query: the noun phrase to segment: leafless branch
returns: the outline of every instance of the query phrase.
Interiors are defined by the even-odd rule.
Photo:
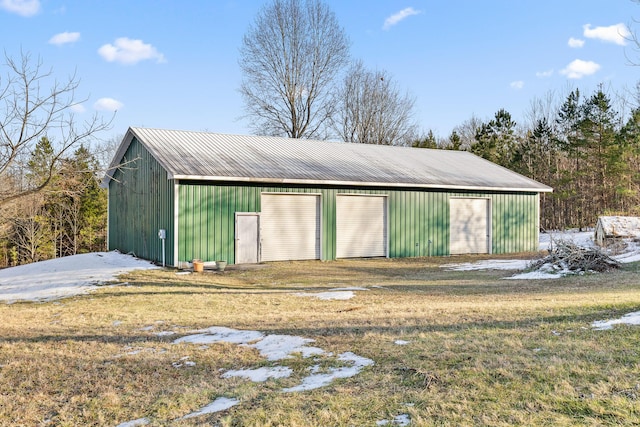
[[[22,182],[10,188],[5,188],[0,193],[0,206],[24,196],[40,192],[49,185],[59,165],[60,160],[74,147],[83,142],[87,142],[100,132],[109,129],[112,120],[105,121],[96,114],[82,123],[77,123],[72,107],[82,101],[77,100],[75,95],[79,85],[79,81],[75,74],[61,82],[54,78],[52,69],[43,69],[42,59],[34,59],[29,53],[22,53],[18,60],[5,55],[6,78],[0,81],[0,178],[6,178],[14,171],[24,169],[24,161],[33,150],[38,140],[45,136],[54,135],[56,149],[49,167],[49,173],[39,181],[25,186]]]
[[[240,51],[240,66],[244,75],[240,90],[245,105],[246,117],[252,121],[252,128],[259,133],[300,138],[320,137],[334,110],[332,102],[331,91],[336,77],[347,61],[349,43],[333,12],[319,0],[275,0],[262,10],[244,37]]]

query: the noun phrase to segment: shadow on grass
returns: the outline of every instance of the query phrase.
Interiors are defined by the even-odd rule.
[[[441,272],[423,280],[410,278],[404,275],[390,276],[391,280],[377,280],[365,277],[357,281],[344,279],[345,275],[336,274],[339,279],[327,284],[327,277],[320,277],[317,284],[297,283],[297,277],[291,277],[291,285],[277,284],[213,284],[187,281],[173,282],[169,277],[156,280],[148,278],[132,279],[125,285],[120,285],[127,290],[119,292],[120,286],[109,286],[101,287],[105,292],[88,294],[93,298],[121,297],[141,295],[147,296],[160,295],[192,295],[196,294],[227,295],[268,295],[293,293],[302,291],[313,293],[358,286],[369,289],[367,295],[380,294],[391,292],[396,296],[401,292],[410,297],[426,298],[430,296],[474,297],[526,295],[528,297],[539,295],[563,295],[595,292],[600,294],[615,293],[625,289],[640,289],[635,268],[616,272],[592,274],[581,276],[571,276],[555,279],[521,280],[503,280],[514,272],[492,271]]]
[[[552,329],[560,324],[579,323],[588,326],[594,321],[605,318],[618,317],[628,312],[629,308],[590,307],[587,313],[529,317],[510,321],[501,320],[473,321],[466,321],[444,324],[424,324],[424,317],[409,317],[404,319],[401,325],[388,326],[374,325],[343,325],[341,319],[337,319],[327,324],[300,328],[273,327],[263,324],[257,330],[265,334],[279,334],[300,336],[310,338],[342,336],[363,337],[371,333],[404,336],[414,333],[458,333],[462,331],[476,331],[480,334],[492,331],[497,332],[501,331],[507,334],[511,331],[521,331],[533,329],[540,330]],[[118,334],[117,329],[111,334],[50,334],[31,337],[17,336],[6,336],[0,337],[0,344],[31,343],[50,343],[74,341],[79,342],[98,342],[108,344],[130,345],[137,344],[170,344],[175,340],[184,336],[195,334],[197,330],[213,327],[226,327],[238,330],[237,325],[231,324],[212,324],[204,326],[194,326],[192,330],[167,336],[159,336],[152,334]]]

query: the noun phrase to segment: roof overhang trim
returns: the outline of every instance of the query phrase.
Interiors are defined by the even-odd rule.
[[[455,185],[400,183],[376,182],[344,181],[315,180],[295,179],[252,178],[248,177],[208,176],[193,175],[168,175],[168,179],[202,181],[233,182],[254,183],[277,184],[312,185],[353,186],[378,187],[407,188],[442,189],[447,190],[487,191],[543,193],[552,192],[553,188],[525,188],[503,187],[481,186]]]

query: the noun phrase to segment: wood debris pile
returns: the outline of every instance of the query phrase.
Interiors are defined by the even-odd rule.
[[[566,271],[571,273],[590,272],[604,272],[619,268],[622,265],[616,260],[607,255],[604,251],[596,247],[586,247],[580,246],[570,241],[563,240],[553,241],[553,245],[548,256],[533,262],[530,266],[531,270],[536,270],[544,268],[559,271]]]

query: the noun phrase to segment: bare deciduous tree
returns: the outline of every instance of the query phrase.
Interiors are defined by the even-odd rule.
[[[345,77],[343,85],[337,94],[338,113],[334,126],[344,141],[350,142],[383,145],[410,145],[415,140],[417,127],[413,119],[415,99],[408,94],[402,94],[389,74],[384,71],[372,71],[365,68],[361,61],[357,61],[350,69]]]
[[[476,133],[483,123],[481,119],[474,114],[470,118],[466,120],[461,124],[455,127],[454,130],[459,138],[459,149],[462,150],[468,151],[475,142],[475,137]]]
[[[245,106],[246,116],[257,133],[295,138],[323,137],[323,132],[333,112],[331,93],[337,75],[348,61],[349,41],[334,14],[327,5],[318,0],[275,0],[262,10],[244,37],[240,51],[240,66],[244,75],[240,90]]]
[[[0,78],[0,180],[3,184],[0,188],[0,207],[16,199],[39,192],[47,187],[57,172],[62,158],[73,147],[80,143],[89,141],[98,133],[109,128],[111,121],[104,121],[97,115],[82,123],[77,123],[72,108],[81,102],[74,97],[80,81],[74,75],[62,82],[55,80],[52,70],[45,70],[40,59],[35,60],[28,54],[22,53],[18,61],[6,55],[6,76]],[[48,135],[53,136],[55,148],[45,174],[36,182],[25,182],[23,175],[29,155],[33,150],[39,140]]]
[[[17,251],[18,263],[30,263],[49,258],[54,249],[53,242],[51,238],[52,234],[42,202],[42,194],[32,194],[28,196],[22,197],[19,203],[18,215],[10,219],[9,223],[11,228],[11,239]]]

